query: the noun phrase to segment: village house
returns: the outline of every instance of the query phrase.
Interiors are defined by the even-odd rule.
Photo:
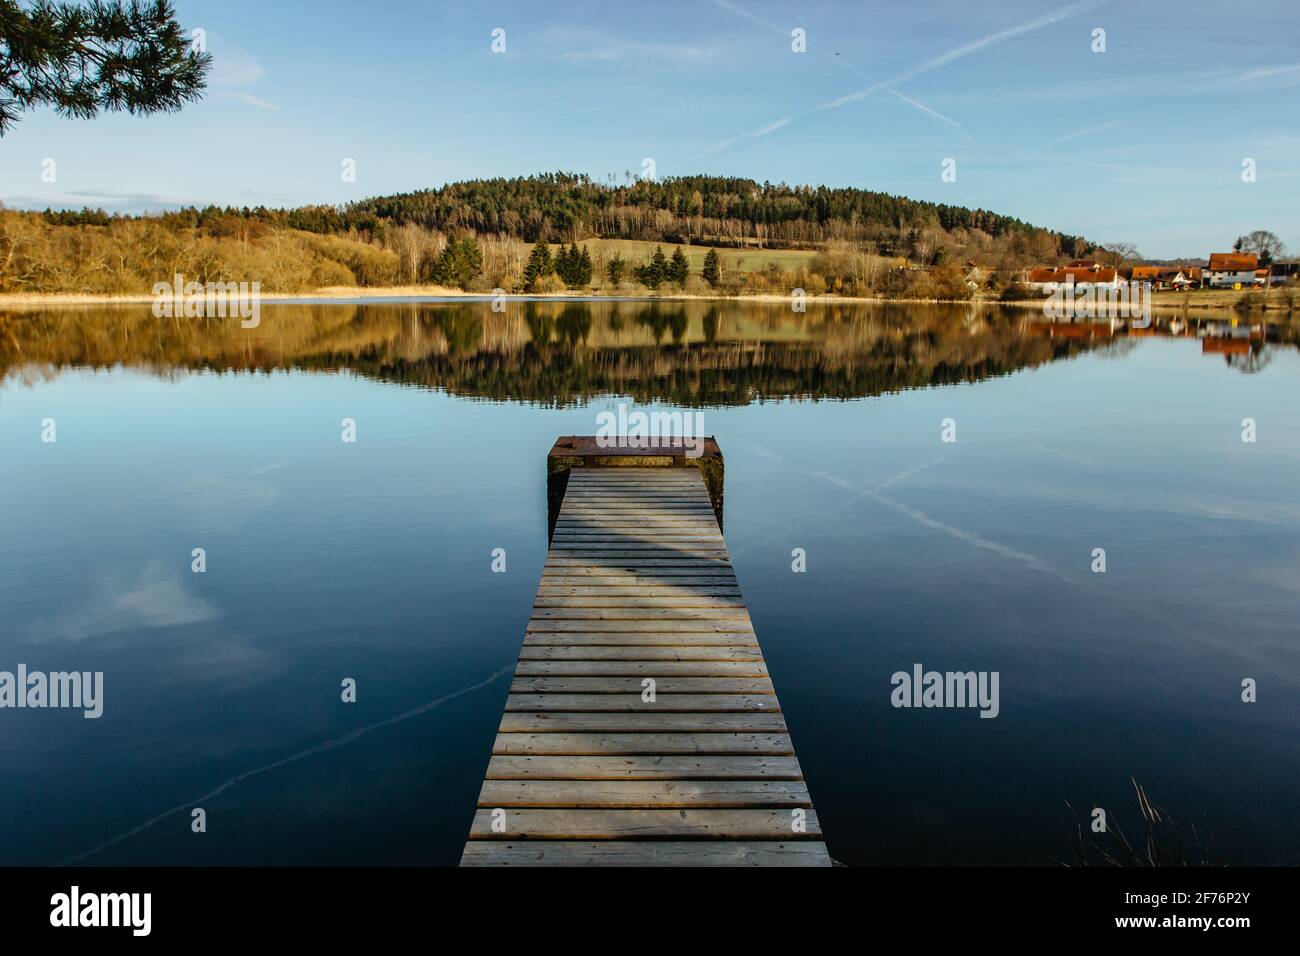
[[[995,270],[982,268],[973,261],[967,261],[963,277],[966,287],[973,292],[981,289],[987,286]]]
[[[1134,266],[1129,277],[1132,282],[1149,282],[1153,290],[1170,289],[1185,289],[1191,284],[1191,280],[1183,270],[1177,267],[1173,267],[1152,265],[1148,266]]]
[[[1256,284],[1258,266],[1258,257],[1252,253],[1212,253],[1203,273],[1203,286],[1211,288],[1234,288],[1238,289]]]
[[[1124,281],[1117,269],[1103,266],[1099,263],[1091,260],[1075,260],[1065,267],[1039,267],[1030,270],[1027,283],[1030,288],[1049,294],[1066,285],[1072,280],[1076,290],[1083,291],[1090,289],[1118,289]]]

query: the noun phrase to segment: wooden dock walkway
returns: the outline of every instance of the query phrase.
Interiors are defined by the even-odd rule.
[[[685,865],[831,865],[814,810],[699,468],[691,467],[575,467],[570,471],[535,603],[462,860],[462,866]]]

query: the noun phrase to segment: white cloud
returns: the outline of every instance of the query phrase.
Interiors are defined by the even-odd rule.
[[[268,71],[251,55],[236,49],[219,47],[212,51],[212,64],[209,75],[209,87],[213,89],[226,89],[250,86],[264,79]]]
[[[245,92],[235,92],[230,95],[240,101],[264,110],[276,112],[281,111],[281,107],[275,104]]]
[[[199,624],[214,619],[220,613],[209,602],[190,593],[178,572],[167,572],[160,562],[149,562],[133,582],[124,580],[121,574],[104,575],[98,580],[88,600],[80,607],[69,610],[33,627],[33,636],[38,639],[80,641],[113,633]]]

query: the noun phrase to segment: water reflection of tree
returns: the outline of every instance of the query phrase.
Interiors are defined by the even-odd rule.
[[[446,340],[449,353],[453,355],[469,354],[478,350],[483,340],[483,322],[481,310],[468,306],[457,306],[435,314],[435,324]]]
[[[713,345],[717,340],[720,323],[720,314],[718,308],[713,307],[708,310],[703,319],[703,330],[706,343]]]
[[[680,344],[684,341],[689,323],[685,307],[663,308],[657,303],[640,310],[634,319],[637,323],[652,330],[656,345],[661,343],[665,332],[669,333],[675,344]]]
[[[18,368],[29,378],[35,369],[135,367],[163,376],[190,370],[349,369],[372,378],[490,399],[572,404],[613,392],[684,405],[738,405],[762,398],[849,399],[911,388],[977,381],[1089,352],[1120,355],[1140,344],[1137,339],[1042,334],[1019,313],[989,310],[976,322],[967,308],[835,305],[793,316],[786,306],[750,302],[622,303],[527,302],[494,314],[485,303],[341,305],[264,305],[260,327],[245,331],[235,319],[154,319],[147,305],[48,309],[0,313],[0,377]],[[1229,364],[1247,373],[1265,367],[1275,349],[1295,347],[1296,330],[1269,328],[1269,351],[1229,357]]]
[[[1226,354],[1224,357],[1226,365],[1244,374],[1253,374],[1262,370],[1272,362],[1275,351],[1265,344],[1253,343],[1249,352],[1240,354]]]
[[[545,346],[551,342],[554,331],[554,320],[549,312],[540,312],[535,302],[526,302],[525,307],[525,320],[533,343],[538,346]]]
[[[562,341],[571,346],[585,342],[592,328],[593,318],[590,306],[585,304],[572,303],[565,306],[556,322],[556,329]]]

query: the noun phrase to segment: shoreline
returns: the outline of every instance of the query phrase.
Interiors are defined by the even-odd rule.
[[[329,287],[305,293],[260,293],[260,301],[282,305],[335,303],[344,304],[382,303],[388,301],[491,301],[495,295],[437,286],[390,286],[386,287]],[[502,299],[521,301],[590,301],[623,302],[694,301],[789,303],[790,294],[765,293],[734,295],[666,294],[623,295],[568,291],[552,293],[504,293]],[[52,293],[0,293],[0,308],[19,306],[66,306],[151,304],[155,298],[152,294]],[[807,304],[958,305],[1043,310],[1043,299],[1006,300],[978,297],[970,299],[934,299],[831,295],[807,295]],[[1286,306],[1270,307],[1266,304],[1259,308],[1240,313],[1235,307],[1241,293],[1228,290],[1202,290],[1214,297],[1197,301],[1186,301],[1180,292],[1178,301],[1152,299],[1152,312],[1158,314],[1190,314],[1200,312],[1246,316],[1274,313],[1286,316],[1295,312]]]

